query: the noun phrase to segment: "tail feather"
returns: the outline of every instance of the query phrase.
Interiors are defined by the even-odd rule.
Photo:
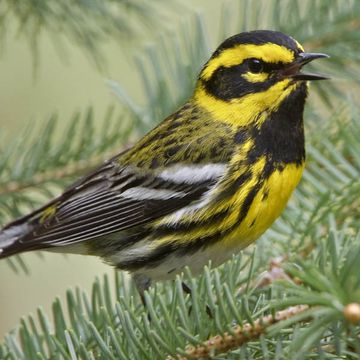
[[[47,207],[52,205],[57,199],[57,198],[32,212],[9,223],[4,228],[0,229],[0,259],[13,255],[38,248],[44,247],[39,244],[31,244],[31,246],[25,241],[23,241],[36,227],[39,224],[41,216],[43,212]]]
[[[32,227],[28,224],[18,224],[20,225],[15,225],[7,227],[0,231],[0,259],[14,254],[20,252],[27,250],[28,249],[23,249],[19,248],[18,243],[19,239],[21,239],[24,235],[30,231]]]

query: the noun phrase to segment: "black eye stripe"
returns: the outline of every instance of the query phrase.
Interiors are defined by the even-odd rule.
[[[260,60],[262,63],[262,72],[266,72],[269,73],[283,68],[287,65],[281,62],[273,63],[272,61],[271,63]],[[246,63],[254,59],[248,59],[243,62],[243,64]]]
[[[261,81],[254,83],[249,81],[241,75],[249,73],[248,65],[244,62],[242,64],[228,67],[219,66],[208,80],[202,79],[202,84],[208,94],[211,94],[217,98],[227,101],[234,98],[238,98],[247,94],[268,90],[277,80],[275,76],[271,76],[265,81]]]
[[[266,63],[265,61],[264,70],[265,68],[267,72],[275,71],[283,68],[287,65],[281,62],[273,63]]]
[[[233,72],[231,73],[241,72],[245,73],[249,71],[248,62],[251,59],[246,59],[241,63],[237,65],[229,66],[231,67],[222,66],[218,67],[214,72],[213,75],[218,72],[218,73]],[[263,68],[261,72],[264,72],[269,73],[283,68],[287,65],[286,64],[281,62],[273,63],[275,62],[268,63],[270,62],[265,62],[261,60],[262,62],[262,66]]]
[[[245,74],[251,72],[249,68],[249,60],[251,60],[254,58],[244,60],[241,64],[230,66],[219,66],[213,73],[210,78],[207,82],[215,81],[215,82],[219,81],[219,78],[226,78],[230,76],[237,77],[242,74]],[[262,61],[262,66],[261,73],[266,73],[270,74],[285,67],[287,65],[281,62],[273,63],[266,62]]]

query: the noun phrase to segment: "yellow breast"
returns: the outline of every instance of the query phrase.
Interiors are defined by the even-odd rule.
[[[253,178],[241,185],[231,198],[219,204],[201,208],[197,213],[183,214],[180,221],[184,221],[200,214],[205,220],[204,225],[194,227],[180,233],[176,232],[155,240],[151,244],[155,250],[158,246],[171,243],[181,249],[190,246],[191,250],[189,254],[172,257],[168,264],[162,263],[164,270],[154,269],[157,273],[152,276],[167,274],[168,270],[175,267],[180,272],[185,265],[191,267],[193,273],[198,273],[210,258],[214,267],[218,266],[238,251],[244,248],[262,235],[272,224],[281,213],[286,205],[293,191],[300,180],[304,165],[288,164],[281,170],[274,170],[261,184],[243,218],[241,214],[246,199],[261,177],[265,163],[264,159],[260,159],[257,163],[252,166]],[[206,219],[225,209],[229,210],[226,216],[219,221],[207,223]],[[173,216],[160,220],[166,223],[174,220]],[[196,244],[200,244],[197,251],[193,251]],[[177,268],[176,261],[181,258],[180,264]],[[204,243],[203,239],[207,239],[208,243]]]
[[[247,181],[243,183],[231,197],[219,202],[212,203],[208,206],[191,208],[186,211],[167,216],[157,221],[157,225],[180,223],[190,223],[195,217],[198,221],[199,226],[189,226],[186,231],[171,233],[152,242],[154,247],[170,242],[182,246],[194,244],[207,237],[215,237],[218,241],[210,243],[211,247],[218,248],[222,251],[228,250],[233,252],[246,246],[254,241],[265,232],[282,212],[295,188],[300,180],[304,166],[295,164],[288,164],[282,169],[276,169],[262,182],[245,213],[244,205],[248,200],[249,193],[255,189],[264,170],[265,158],[261,158],[252,168],[253,176]],[[226,216],[217,221],[206,221],[210,218],[226,209]]]
[[[279,216],[285,207],[293,191],[299,182],[305,165],[289,164],[281,170],[275,170],[263,184],[255,196],[244,219],[235,230],[224,239],[223,245],[230,247],[244,247],[254,241],[266,231]],[[239,196],[237,193],[235,196]]]

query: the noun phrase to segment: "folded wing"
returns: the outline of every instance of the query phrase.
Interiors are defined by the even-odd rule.
[[[71,187],[58,198],[35,212],[7,226],[3,231],[10,233],[16,233],[15,229],[28,224],[26,231],[11,244],[8,254],[4,248],[1,257],[27,250],[69,245],[123,231],[132,228],[143,226],[163,216],[169,214],[201,199],[205,192],[215,185],[222,171],[221,166],[210,170],[209,166],[200,168],[184,166],[183,172],[181,165],[177,165],[175,171],[167,170],[155,176],[135,168],[124,167],[113,161],[106,164],[93,173]]]

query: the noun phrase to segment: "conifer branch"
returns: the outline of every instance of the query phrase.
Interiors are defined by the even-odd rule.
[[[352,98],[345,92],[355,84],[349,81],[359,68],[357,39],[359,4],[358,0],[300,1],[258,1],[245,0],[237,2],[241,12],[234,12],[234,3],[229,2],[228,17],[224,17],[223,32],[229,35],[256,28],[277,29],[295,37],[306,47],[332,55],[322,70],[334,74],[335,81],[327,82],[324,89],[313,85],[312,95],[319,94],[327,105],[322,108],[316,100],[307,109],[307,143],[308,163],[303,180],[282,217],[257,244],[252,256],[247,256],[252,249],[246,250],[220,268],[213,270],[206,269],[198,278],[183,277],[191,286],[192,296],[183,295],[180,277],[173,283],[158,284],[147,293],[147,310],[141,303],[132,281],[119,281],[123,273],[117,275],[115,289],[111,289],[108,279],[95,281],[91,295],[80,289],[68,291],[65,304],[59,300],[54,301],[53,316],[50,320],[41,309],[36,318],[30,315],[21,322],[17,331],[8,334],[0,345],[0,359],[64,358],[145,359],[165,358],[169,354],[174,359],[189,358],[191,354],[211,356],[225,352],[228,359],[290,358],[294,359],[317,358],[320,350],[324,358],[358,359],[360,355],[359,267],[360,259],[359,207],[360,147],[360,122],[357,97]],[[18,216],[51,196],[51,185],[65,186],[70,177],[77,176],[102,160],[108,150],[117,149],[132,139],[132,131],[142,133],[169,114],[189,95],[198,71],[219,39],[208,46],[208,35],[199,17],[172,36],[165,36],[136,61],[143,82],[146,104],[141,106],[119,88],[115,90],[131,117],[129,124],[122,117],[119,122],[105,121],[103,131],[98,131],[98,118],[95,127],[91,110],[83,123],[79,116],[72,120],[68,132],[61,137],[52,137],[54,126],[50,123],[46,130],[36,134],[37,142],[24,135],[16,146],[2,145],[0,160],[0,181],[3,191],[0,200],[0,222]],[[283,258],[279,268],[286,281],[273,282],[272,276],[259,281],[269,259]],[[345,104],[346,111],[331,111],[337,101]],[[231,14],[236,14],[235,25],[230,30]],[[206,313],[207,304],[214,316],[210,319]],[[92,27],[85,35],[84,40],[93,35]],[[281,310],[272,315],[262,316],[269,313],[269,309]],[[234,322],[243,326],[232,328]],[[220,335],[209,338],[209,333]],[[9,5],[18,3],[8,0]]]
[[[118,148],[113,151],[106,152],[105,154],[95,155],[85,160],[80,160],[77,162],[50,170],[45,172],[36,174],[29,180],[22,181],[18,180],[11,181],[0,186],[0,196],[21,191],[26,190],[33,187],[37,188],[47,183],[74,177],[79,176],[89,171],[110,157],[114,156],[115,152],[120,152]],[[124,146],[123,149],[127,149],[127,146]]]
[[[272,325],[281,321],[289,319],[309,309],[309,305],[298,305],[276,312],[275,315],[268,315],[255,320],[251,323],[247,323],[233,327],[230,332],[226,332],[212,337],[202,344],[195,347],[191,346],[186,349],[186,357],[179,355],[175,357],[169,356],[165,359],[170,360],[183,360],[192,359],[190,360],[202,359],[206,360],[212,358],[217,355],[227,353],[236,349],[248,342],[259,338],[263,334],[265,334],[267,329]]]
[[[3,0],[0,7],[0,47],[5,47],[9,28],[15,28],[17,36],[22,36],[28,40],[33,57],[35,70],[39,60],[39,42],[41,35],[46,34],[54,43],[54,47],[62,59],[67,57],[67,40],[75,44],[87,54],[100,71],[106,66],[106,60],[101,50],[101,45],[111,39],[124,41],[139,39],[139,35],[146,31],[163,26],[165,27],[175,10],[186,12],[187,8],[175,0],[166,1],[166,7],[163,0],[155,0],[147,2],[136,0],[101,1],[103,0],[64,1],[50,0],[45,1],[29,0],[22,1],[8,0]]]

